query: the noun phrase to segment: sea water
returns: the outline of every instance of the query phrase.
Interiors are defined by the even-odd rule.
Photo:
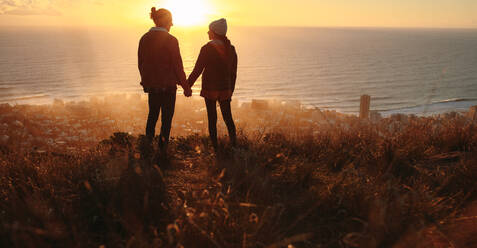
[[[373,28],[299,28],[277,27],[238,27],[230,26],[228,35],[238,53],[238,76],[233,99],[244,103],[253,99],[297,100],[306,106],[339,111],[345,113],[357,113],[359,109],[359,97],[365,93],[371,96],[371,109],[380,111],[384,114],[399,113],[429,114],[467,110],[470,106],[477,105],[477,30],[467,29],[395,29]],[[0,103],[21,104],[46,104],[58,99],[69,101],[118,93],[142,93],[137,65],[137,46],[140,38],[150,27],[126,28],[47,28],[1,27],[0,35]],[[186,74],[191,72],[201,47],[208,41],[207,29],[191,30],[172,27],[171,33],[178,38]],[[200,93],[200,79],[194,86],[194,94]]]

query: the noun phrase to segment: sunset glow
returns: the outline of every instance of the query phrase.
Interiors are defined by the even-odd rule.
[[[158,4],[158,8],[165,8],[171,11],[173,15],[173,21],[174,25],[179,26],[197,26],[206,24],[208,19],[207,17],[211,11],[211,7],[207,4],[206,0],[167,0],[162,6]]]
[[[20,0],[16,1],[0,1],[0,26],[127,26],[150,25],[149,14],[151,7],[166,8],[172,12],[174,24],[179,27],[193,27],[204,26],[212,20],[224,17],[231,23],[237,26],[295,26],[308,27],[319,26],[332,27],[336,26],[359,27],[410,27],[477,28],[477,1],[465,0],[436,0],[431,4],[421,1],[404,0],[399,2],[367,0],[357,1],[318,1],[308,0],[282,1],[262,0],[258,1],[246,0],[231,0],[227,1],[209,0],[133,0],[115,1],[107,0],[89,1],[83,0],[73,1]]]

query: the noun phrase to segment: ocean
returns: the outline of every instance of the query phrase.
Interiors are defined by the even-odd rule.
[[[385,114],[400,113],[426,115],[454,111],[464,111],[477,103],[477,30],[467,29],[403,29],[357,28],[315,28],[237,27],[230,26],[228,35],[237,50],[239,60],[236,90],[233,99],[243,103],[253,99],[298,100],[305,106],[356,114],[359,110],[359,97],[364,94],[371,95],[371,109]],[[0,27],[0,103],[21,104],[49,104],[55,99],[75,101],[116,93],[142,94],[137,66],[137,46],[140,38],[149,28],[53,28]],[[190,74],[201,46],[207,42],[206,30],[187,30],[173,27],[171,31],[179,40],[186,73]],[[194,95],[200,92],[200,80],[194,87]]]

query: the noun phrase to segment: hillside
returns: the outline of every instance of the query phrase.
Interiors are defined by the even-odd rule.
[[[477,245],[477,125],[458,113],[439,117],[395,116],[374,122],[362,121],[355,117],[323,112],[326,120],[312,128],[300,127],[308,123],[293,115],[288,119],[282,119],[276,127],[266,126],[249,130],[243,127],[237,148],[228,147],[227,139],[221,139],[221,149],[215,154],[206,136],[199,134],[187,134],[173,138],[169,149],[170,157],[168,161],[149,156],[142,136],[113,130],[101,141],[80,142],[83,138],[49,146],[34,140],[47,131],[38,128],[31,146],[20,148],[16,139],[27,137],[35,122],[15,119],[19,114],[28,115],[31,106],[15,112],[11,106],[3,106],[2,122],[7,124],[9,139],[0,146],[0,247],[319,247],[472,247]]]

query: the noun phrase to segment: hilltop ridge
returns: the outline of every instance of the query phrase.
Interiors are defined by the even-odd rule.
[[[111,133],[100,141],[82,142],[83,138],[44,148],[34,145],[22,147],[16,142],[29,142],[30,133],[34,140],[50,130],[60,132],[70,125],[88,123],[83,119],[64,119],[65,128],[40,126],[37,133],[32,133],[35,122],[25,117],[44,113],[38,110],[42,106],[2,106],[2,122],[9,126],[1,132],[17,133],[0,146],[0,221],[0,246],[47,247],[51,246],[156,247],[312,247],[319,245],[330,247],[448,247],[467,247],[475,245],[477,201],[477,144],[476,123],[457,113],[439,117],[422,117],[398,115],[372,122],[331,112],[318,112],[328,118],[311,123],[305,118],[313,118],[306,109],[302,114],[282,109],[284,118],[265,118],[252,128],[242,131],[237,147],[233,148],[223,138],[218,153],[214,152],[206,135],[192,134],[173,138],[169,148],[170,160],[157,158],[144,144],[142,136],[107,129],[108,124],[100,125],[102,136]],[[79,105],[59,106],[74,117]],[[265,117],[268,110],[255,110]],[[277,126],[266,126],[277,121]]]

